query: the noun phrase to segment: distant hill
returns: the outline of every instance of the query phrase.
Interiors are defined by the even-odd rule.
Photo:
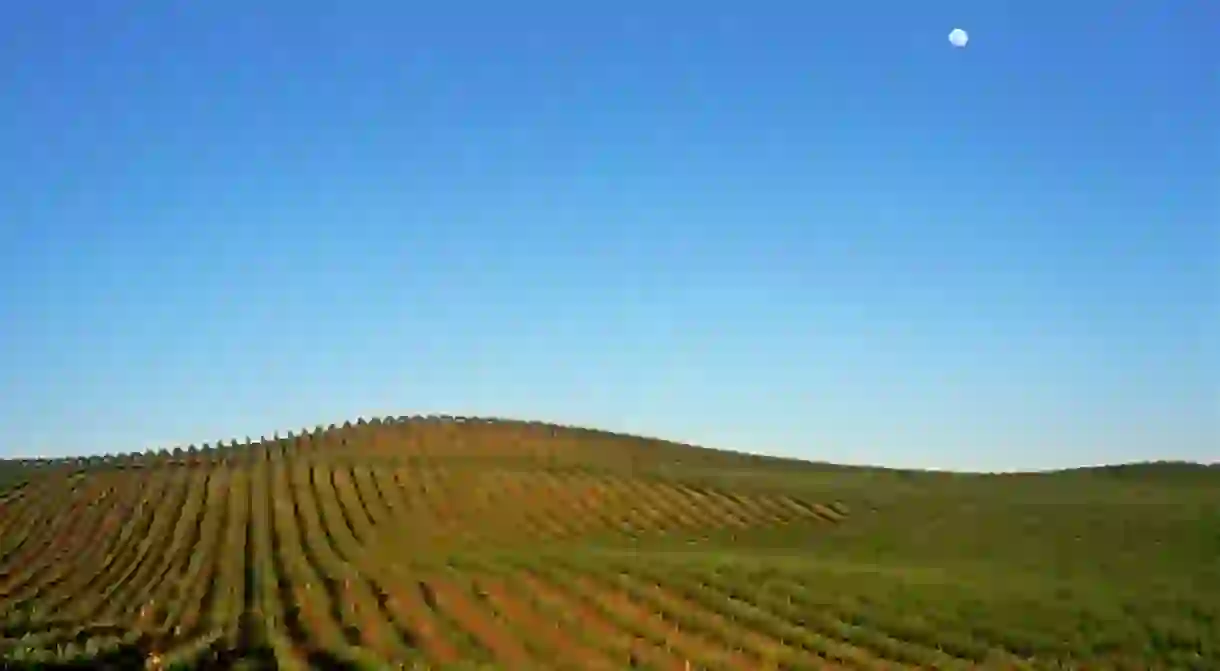
[[[135,667],[277,668],[447,668],[480,663],[498,668],[653,669],[1220,668],[1220,578],[1220,487],[1182,485],[1211,482],[1217,468],[1186,464],[1137,464],[1039,474],[977,475],[838,466],[713,450],[656,439],[534,422],[456,417],[407,417],[364,420],[265,437],[131,454],[0,463],[0,664],[54,669],[56,665]]]
[[[1079,468],[1061,471],[1063,473],[1085,474],[1133,480],[1168,482],[1216,482],[1220,477],[1220,464],[1205,464],[1181,461],[1152,461],[1133,463]]]

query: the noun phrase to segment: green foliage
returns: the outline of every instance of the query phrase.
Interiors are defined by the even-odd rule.
[[[0,496],[8,491],[22,486],[26,481],[35,471],[37,467],[34,465],[22,462],[24,461],[0,459]]]
[[[863,669],[901,663],[916,668],[1219,668],[1220,659],[1220,576],[1220,468],[1160,462],[1039,474],[971,475],[843,467],[706,450],[650,439],[536,423],[433,416],[368,420],[209,447],[173,450],[103,459],[0,462],[0,662],[17,665],[140,655],[165,667],[277,663],[283,669],[315,666],[441,668],[455,657],[475,665],[505,661],[504,637],[534,659],[548,661],[565,642],[596,652],[612,668],[643,657],[658,667],[691,661],[703,668],[734,668],[746,657],[758,668],[818,669],[826,660]],[[514,619],[521,611],[557,626],[535,627]],[[458,606],[430,586],[443,584],[462,596]]]

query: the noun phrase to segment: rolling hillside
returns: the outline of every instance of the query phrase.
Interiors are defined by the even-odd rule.
[[[322,427],[290,435],[148,454],[5,464],[0,470],[0,660],[13,667],[241,668],[770,669],[903,669],[1220,668],[1220,469],[1180,464],[1154,464],[1021,475],[969,475],[843,467],[752,456],[547,424],[445,417],[415,417]]]

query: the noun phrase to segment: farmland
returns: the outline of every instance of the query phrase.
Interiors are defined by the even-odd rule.
[[[0,658],[11,668],[220,668],[795,669],[1220,669],[1220,468],[1160,463],[1037,474],[971,475],[848,467],[759,457],[550,424],[444,417],[363,420],[275,436],[146,453],[0,464]]]

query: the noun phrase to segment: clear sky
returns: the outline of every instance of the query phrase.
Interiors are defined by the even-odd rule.
[[[971,469],[1041,468],[1160,458],[1220,460],[1220,11],[1208,0],[1114,3],[1097,0],[776,2],[460,2],[446,2],[150,1],[0,3],[0,455],[118,452],[244,436],[380,414],[447,412],[537,419],[643,433],[720,447],[841,462]],[[959,25],[972,35],[967,49],[951,48],[946,35]]]

